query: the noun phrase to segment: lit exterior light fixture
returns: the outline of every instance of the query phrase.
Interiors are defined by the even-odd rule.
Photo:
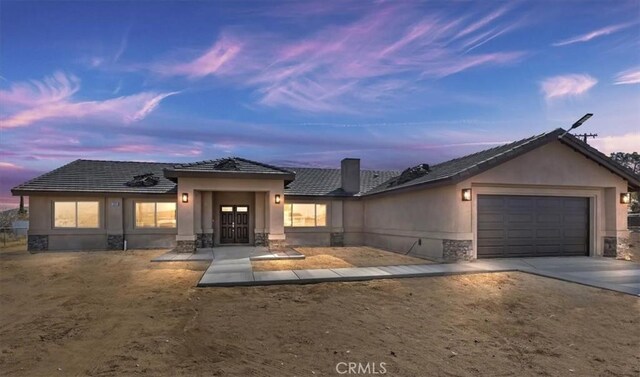
[[[182,196],[182,202],[184,203],[188,203],[188,193],[183,193]]]
[[[621,193],[620,196],[620,203],[623,204],[629,204],[630,202],[630,193]]]
[[[462,189],[462,201],[471,201],[472,197],[472,193],[471,189]]]
[[[275,197],[275,204],[280,204],[281,202],[281,196],[278,194],[276,194]]]

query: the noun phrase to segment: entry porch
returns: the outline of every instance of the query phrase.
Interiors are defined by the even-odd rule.
[[[177,165],[164,171],[165,176],[177,183],[177,231],[175,252],[194,253],[197,249],[217,247],[223,245],[235,245],[277,247],[283,245],[285,241],[283,207],[285,185],[295,180],[295,173],[284,169],[240,158],[235,157],[225,159],[205,161],[189,164]]]

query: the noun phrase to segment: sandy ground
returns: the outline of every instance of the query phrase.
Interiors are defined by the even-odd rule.
[[[364,267],[394,265],[421,264],[434,263],[431,261],[380,250],[370,247],[297,247],[294,249],[305,255],[305,259],[297,260],[257,261],[252,261],[252,266],[254,271],[288,270],[296,269],[315,269],[330,268],[353,267]]]
[[[0,252],[0,374],[13,376],[134,375],[165,376],[297,376],[337,375],[336,364],[342,362],[379,363],[384,363],[389,376],[466,376],[489,375],[518,376],[538,375],[555,376],[637,376],[640,371],[640,299],[631,296],[520,273],[486,274],[363,282],[241,288],[194,288],[208,263],[149,263],[150,259],[165,251],[48,253],[31,255],[23,251]]]

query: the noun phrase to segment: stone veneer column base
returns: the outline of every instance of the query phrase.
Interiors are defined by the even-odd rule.
[[[174,252],[179,253],[194,253],[196,250],[196,241],[187,241],[181,240],[177,242],[176,246],[173,250]]]
[[[345,233],[341,232],[330,233],[330,246],[335,247],[343,247],[344,245],[344,234]]]
[[[28,242],[27,240],[28,251],[33,252],[44,251],[48,251],[48,235],[28,235]]]
[[[268,233],[255,232],[254,235],[254,245],[257,246],[267,246],[268,244]]]
[[[200,247],[205,248],[212,248],[214,245],[214,234],[212,233],[205,233],[203,234],[202,235],[202,242],[201,240],[202,246]]]
[[[469,261],[474,259],[473,257],[472,240],[451,240],[443,239],[443,259],[446,261]]]
[[[270,250],[279,250],[283,249],[287,247],[286,242],[285,240],[267,240],[267,245]]]
[[[203,236],[205,236],[201,233],[197,233],[199,234],[196,234],[195,247],[197,248],[201,248],[205,247],[202,245],[204,244],[203,240]]]
[[[616,257],[617,255],[617,241],[618,243],[617,237],[604,237],[604,242],[603,257]]]
[[[108,235],[107,238],[107,249],[110,250],[123,250],[124,248],[124,236],[122,235]]]

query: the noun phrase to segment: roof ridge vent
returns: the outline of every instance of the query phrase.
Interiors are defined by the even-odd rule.
[[[132,180],[126,182],[126,185],[130,187],[147,187],[154,186],[158,184],[160,179],[151,172],[134,176]]]
[[[214,167],[219,170],[234,171],[239,171],[240,169],[237,161],[233,158],[224,158],[215,163]]]
[[[430,172],[430,168],[429,164],[423,163],[418,165],[405,169],[398,177],[389,182],[388,187],[400,185],[418,178],[422,177]]]

